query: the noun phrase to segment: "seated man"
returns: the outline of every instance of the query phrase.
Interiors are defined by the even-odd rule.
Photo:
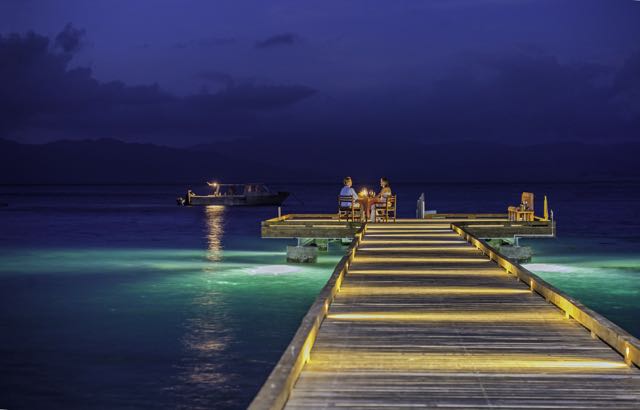
[[[351,177],[345,177],[343,181],[344,185],[341,190],[339,195],[344,197],[349,196],[353,198],[353,202],[355,207],[359,207],[359,204],[357,202],[358,196],[356,192],[352,187],[352,181]],[[351,202],[341,202],[340,205],[342,207],[351,207]]]

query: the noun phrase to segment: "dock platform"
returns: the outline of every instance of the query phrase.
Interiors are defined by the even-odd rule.
[[[261,227],[261,234],[263,238],[306,238],[331,239],[352,238],[364,226],[362,222],[339,220],[336,214],[288,214],[280,217],[270,219],[262,222]],[[430,214],[425,221],[448,223],[455,223],[461,226],[467,226],[469,231],[482,238],[491,238],[521,236],[551,236],[555,234],[555,222],[550,220],[537,220],[530,222],[515,222],[509,221],[506,214]]]
[[[622,329],[504,256],[472,233],[463,222],[450,219],[400,220],[396,223],[361,225],[351,246],[302,322],[296,335],[251,405],[251,409],[373,408],[561,408],[565,409],[640,408],[640,342]]]

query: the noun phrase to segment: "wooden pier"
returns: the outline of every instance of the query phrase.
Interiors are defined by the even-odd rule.
[[[473,225],[485,225],[489,218],[452,218],[402,221],[391,224],[370,224],[359,227],[353,242],[301,324],[291,343],[252,403],[250,409],[370,408],[375,407],[398,408],[562,408],[567,409],[640,408],[640,342],[622,329],[504,256],[473,233]]]

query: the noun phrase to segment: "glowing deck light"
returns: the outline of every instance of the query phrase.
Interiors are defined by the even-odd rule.
[[[455,233],[440,233],[436,234],[432,233],[406,233],[406,231],[402,231],[402,233],[385,233],[381,234],[375,233],[371,233],[367,232],[366,238],[375,237],[414,237],[418,238],[423,237],[439,238],[446,237],[461,237]]]
[[[466,270],[446,269],[409,269],[405,270],[395,269],[384,270],[380,269],[362,269],[364,270],[354,269],[349,271],[349,275],[396,275],[435,276],[493,276],[495,277],[504,275],[504,272],[498,268],[493,269],[475,269],[471,271]]]
[[[481,258],[466,258],[444,257],[378,257],[356,256],[353,262],[364,263],[379,263],[383,264],[394,263],[461,263],[465,264],[467,263],[471,264],[476,263],[482,264],[487,263],[492,263],[492,260]]]
[[[369,233],[382,234],[387,234],[389,235],[393,233],[431,233],[436,234],[439,236],[442,234],[452,234],[452,231],[448,229],[447,230],[441,229],[412,229],[414,230],[400,229],[377,230],[370,227],[368,230]],[[453,233],[453,235],[458,236],[457,234]]]
[[[476,253],[479,251],[475,248],[470,246],[451,246],[449,247],[365,247],[359,248],[360,251],[381,252],[447,252],[472,252]]]
[[[402,322],[406,321],[411,322],[470,322],[474,323],[481,322],[514,323],[550,322],[555,321],[561,322],[565,319],[556,312],[546,313],[542,313],[534,311],[514,312],[476,311],[426,312],[411,312],[367,312],[339,313],[329,314],[327,318],[335,320],[358,321],[397,321]]]
[[[382,230],[387,229],[394,229],[415,228],[421,228],[423,229],[431,227],[431,225],[415,224],[407,223],[403,223],[401,219],[398,219],[397,222],[381,223],[373,223],[368,225],[372,229]]]
[[[349,286],[342,288],[341,293],[345,295],[467,295],[471,296],[478,295],[506,295],[523,294],[530,293],[528,289],[489,287],[480,287],[440,286],[436,287],[428,286],[421,287],[413,286]]]
[[[533,372],[580,373],[619,370],[624,374],[627,370],[626,364],[620,361],[607,360],[591,357],[579,357],[567,355],[557,355],[474,353],[463,352],[429,353],[396,352],[390,351],[369,351],[363,352],[351,349],[346,351],[335,351],[331,349],[323,350],[316,353],[314,369],[320,371],[338,368],[342,371],[357,369],[383,369],[387,371],[425,371],[454,372],[499,372],[510,373]]]
[[[451,231],[450,225],[403,225],[392,224],[388,225],[373,225],[368,228],[379,231],[390,230],[400,230],[398,229],[407,230],[413,230],[417,229],[428,230]]]
[[[395,245],[393,244],[402,245],[416,245],[420,244],[429,245],[438,245],[451,244],[455,245],[460,244],[467,244],[467,242],[462,240],[401,240],[403,239],[395,240],[368,240],[366,239],[362,241],[362,245],[371,245],[375,244],[384,245]]]

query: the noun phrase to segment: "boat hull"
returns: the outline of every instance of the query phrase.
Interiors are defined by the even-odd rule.
[[[193,195],[189,196],[186,202],[186,205],[211,205],[234,206],[279,206],[286,200],[289,195],[289,192],[278,192],[277,194],[261,195],[222,195],[218,196],[210,195]]]

